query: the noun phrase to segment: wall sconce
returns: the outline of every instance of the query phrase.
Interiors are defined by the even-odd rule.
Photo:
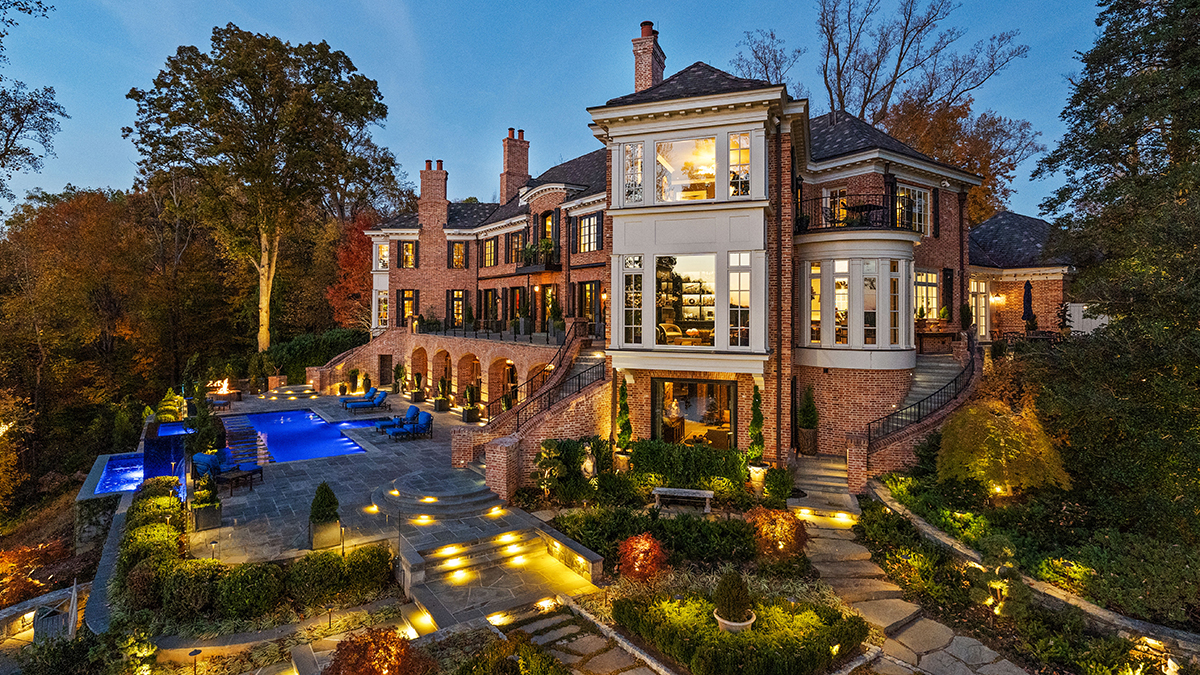
[[[992,305],[996,305],[1003,306],[1006,299],[1004,295],[997,293],[993,293],[989,299]]]
[[[539,285],[535,285],[532,290],[536,293],[540,292],[540,287]]]

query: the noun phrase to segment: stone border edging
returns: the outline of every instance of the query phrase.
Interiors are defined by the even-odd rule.
[[[591,623],[606,637],[613,640],[624,650],[642,661],[659,675],[677,675],[676,673],[632,643],[610,627],[604,624],[580,606],[569,596],[559,595],[558,599],[560,603],[568,607],[573,613],[585,619]]]
[[[1200,663],[1200,635],[1128,617],[1099,606],[1073,593],[1022,574],[1021,579],[1031,590],[1037,603],[1057,611],[1069,605],[1082,610],[1091,628],[1136,641],[1139,637],[1142,646],[1159,655]],[[978,564],[982,564],[982,555],[932,525],[895,500],[886,486],[872,478],[867,485],[867,490],[870,495],[911,522],[926,539],[951,551],[956,557]]]
[[[94,633],[98,635],[108,631],[111,616],[108,598],[108,586],[115,568],[120,542],[123,535],[125,515],[133,500],[134,491],[123,493],[114,513],[94,578],[91,592],[84,613],[84,624]]]

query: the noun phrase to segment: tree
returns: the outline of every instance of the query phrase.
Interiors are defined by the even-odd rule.
[[[730,64],[734,73],[740,77],[764,80],[773,84],[789,85],[787,75],[790,70],[807,50],[803,47],[790,50],[785,47],[785,41],[777,36],[773,30],[758,29],[754,31],[746,31],[743,38],[736,46],[745,47],[748,53],[743,53],[740,49]],[[797,80],[790,85],[793,98],[804,98],[808,96],[807,89]]]
[[[127,96],[137,104],[136,126],[123,130],[143,155],[141,165],[146,172],[183,168],[197,178],[206,218],[229,257],[250,263],[258,275],[258,345],[260,352],[270,347],[271,298],[282,238],[312,223],[335,179],[344,184],[356,183],[355,172],[371,170],[380,163],[358,153],[366,144],[349,142],[352,136],[387,117],[376,83],[357,72],[349,58],[326,43],[291,45],[271,36],[250,33],[231,24],[213,29],[211,52],[206,54],[192,46],[181,46],[148,90],[132,89]]]
[[[1042,133],[1034,131],[1029,121],[1003,117],[990,109],[977,114],[972,111],[973,98],[968,95],[951,104],[938,104],[923,100],[912,92],[906,92],[895,105],[890,106],[880,123],[890,135],[937,160],[981,176],[984,182],[968,192],[966,215],[971,224],[982,222],[1006,206],[1013,191],[1011,185],[1018,165],[1047,149],[1036,140]]]
[[[0,195],[12,202],[16,198],[7,184],[17,172],[40,172],[45,156],[54,156],[52,138],[60,129],[58,118],[69,118],[64,108],[55,99],[54,87],[44,87],[31,90],[22,82],[12,81],[8,86],[0,87]],[[16,25],[17,21],[13,14],[20,13],[33,17],[45,17],[52,8],[39,0],[0,0],[0,64],[8,62],[4,52],[3,38],[7,37],[9,29]],[[40,146],[41,154],[36,150],[34,146]]]
[[[906,94],[922,106],[934,108],[956,104],[1017,58],[1025,57],[1029,47],[1016,44],[1017,31],[1002,32],[980,41],[964,52],[955,52],[953,46],[966,33],[962,28],[938,29],[957,7],[952,0],[932,0],[922,9],[916,0],[900,0],[895,16],[890,19],[881,15],[881,0],[819,0],[818,26],[821,42],[821,72],[831,111],[847,111],[876,125],[886,116],[894,99]]]
[[[394,628],[370,628],[365,631],[339,642],[326,673],[330,675],[432,675],[438,671],[438,663],[422,651],[413,647],[408,639],[400,636]]]
[[[1051,485],[1069,490],[1071,483],[1060,457],[1039,421],[1032,400],[1027,400],[1020,414],[1015,414],[1007,404],[995,399],[972,404],[952,415],[943,428],[941,446],[937,459],[938,480],[977,480],[996,494],[1009,495],[1015,489],[1025,489]]]
[[[762,431],[764,423],[764,417],[762,411],[762,401],[761,392],[756,384],[753,391],[751,418],[749,426],[750,445],[747,451],[747,459],[750,464],[758,464],[762,461],[765,445]]]
[[[632,439],[633,431],[630,419],[630,412],[628,403],[626,382],[623,377],[619,388],[618,401],[618,413],[616,424],[618,432],[615,444],[619,451],[627,451],[631,443]]]
[[[24,439],[33,429],[31,422],[32,416],[28,401],[15,395],[10,389],[0,389],[0,513],[5,512],[9,506],[10,498],[17,487],[26,478],[18,468],[18,460]]]
[[[373,287],[371,277],[373,246],[365,232],[378,222],[372,212],[363,212],[358,214],[353,222],[347,228],[342,242],[337,252],[337,282],[327,289],[326,296],[333,310],[335,322],[345,328],[372,328],[371,312]]]

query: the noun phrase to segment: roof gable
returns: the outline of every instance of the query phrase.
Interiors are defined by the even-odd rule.
[[[605,105],[610,106],[620,106],[712,95],[756,90],[776,86],[764,80],[751,79],[738,77],[702,62],[696,62],[664,80],[659,84],[641,91],[611,99]]]

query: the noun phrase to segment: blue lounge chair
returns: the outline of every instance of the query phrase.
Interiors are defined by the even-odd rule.
[[[356,414],[360,411],[377,409],[387,406],[386,401],[388,394],[387,392],[379,392],[371,401],[352,401],[347,403],[346,407]]]
[[[411,424],[405,424],[384,431],[394,440],[405,439],[417,436],[422,436],[427,435],[432,437],[433,419],[431,413],[427,412],[420,412],[416,422]]]
[[[376,387],[371,387],[362,397],[357,396],[340,398],[339,401],[343,406],[345,408],[349,402],[369,402],[375,397],[378,391]]]
[[[419,412],[419,408],[414,405],[410,405],[404,417],[396,416],[389,420],[382,420],[375,423],[376,430],[382,433],[389,429],[395,428],[405,424],[416,424]]]

